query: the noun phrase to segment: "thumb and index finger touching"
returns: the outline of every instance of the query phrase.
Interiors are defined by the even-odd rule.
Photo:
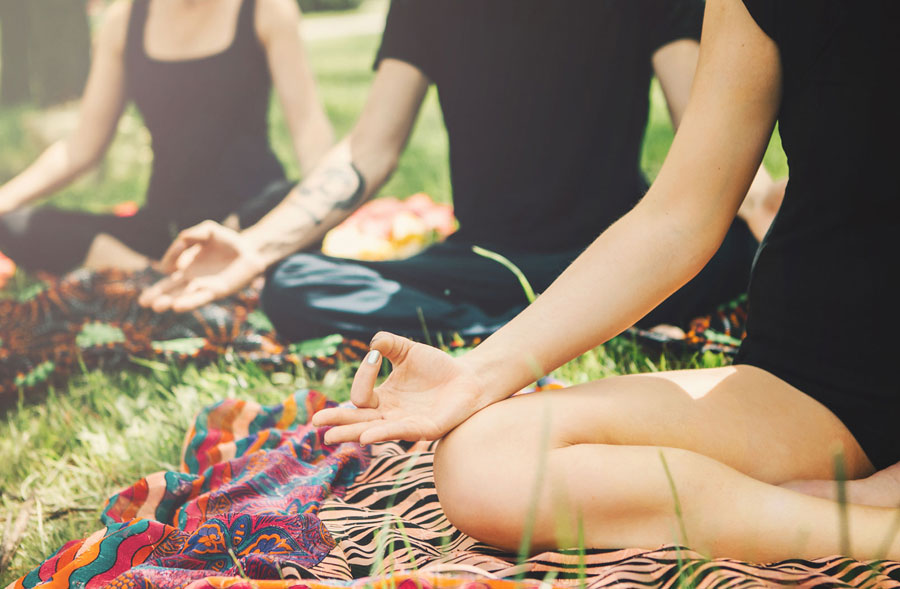
[[[166,251],[159,264],[160,269],[169,275],[144,290],[139,299],[139,304],[145,307],[150,307],[159,313],[172,309],[179,311],[189,310],[216,298],[212,289],[204,288],[205,293],[188,292],[187,287],[194,283],[184,275],[182,266],[186,263],[182,258],[197,246],[201,246],[217,238],[224,239],[219,225],[211,221],[207,221],[181,231]],[[191,291],[197,291],[196,287]]]
[[[205,243],[216,237],[218,225],[210,220],[181,231],[173,242],[164,254],[160,264],[164,272],[170,273],[176,270],[178,260],[185,251],[195,245]]]
[[[366,356],[358,369],[351,387],[351,401],[356,408],[337,408],[324,410],[316,414],[312,422],[317,426],[342,426],[352,423],[382,419],[383,415],[378,411],[379,401],[375,385],[384,359],[391,361],[395,365],[403,361],[414,343],[409,340],[386,332],[379,332],[370,342],[370,351]]]
[[[377,395],[374,391],[375,384],[381,369],[383,358],[396,365],[404,361],[413,344],[410,340],[387,332],[379,332],[373,338],[370,344],[370,351],[367,355],[357,371],[351,390],[351,400],[356,407],[377,409],[378,405]]]

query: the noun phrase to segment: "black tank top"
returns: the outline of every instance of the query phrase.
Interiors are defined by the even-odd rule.
[[[779,47],[783,72],[783,95],[779,118],[781,134],[790,169],[790,180],[783,204],[758,253],[750,285],[748,335],[737,361],[760,365],[791,381],[794,375],[806,383],[805,391],[821,386],[820,400],[840,414],[842,402],[871,407],[867,428],[897,432],[900,422],[900,387],[895,371],[900,324],[895,283],[900,251],[900,190],[896,177],[900,153],[900,113],[891,84],[900,56],[900,2],[889,0],[743,0],[754,18]]]
[[[254,20],[256,0],[242,0],[234,38],[227,50],[207,57],[175,61],[156,60],[146,54],[144,36],[149,0],[134,0],[128,29],[125,59],[128,94],[135,102],[151,135],[154,158],[144,213],[182,228],[206,219],[220,220],[260,193],[269,183],[284,179],[284,171],[269,146],[267,117],[271,90],[271,78],[264,51],[255,34]]]

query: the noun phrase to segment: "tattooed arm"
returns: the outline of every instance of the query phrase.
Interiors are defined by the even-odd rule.
[[[429,83],[420,70],[401,61],[386,59],[381,64],[361,116],[349,136],[335,147],[298,187],[256,224],[239,233],[209,220],[180,233],[161,261],[162,270],[170,275],[146,290],[140,298],[140,303],[159,312],[168,310],[187,311],[240,290],[272,265],[289,255],[320,243],[326,232],[338,224],[382,186],[393,172],[407,141]]]

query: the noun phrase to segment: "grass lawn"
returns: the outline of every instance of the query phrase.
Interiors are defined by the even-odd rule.
[[[316,387],[341,400],[347,397],[353,367],[347,366],[328,374],[323,381],[312,382],[302,373],[265,374],[252,365],[222,365],[200,369],[135,370],[116,374],[88,373],[74,378],[67,390],[52,390],[42,399],[28,399],[0,416],[0,527],[17,515],[26,501],[32,502],[32,514],[28,529],[9,569],[0,573],[0,588],[26,572],[66,541],[89,534],[99,527],[98,515],[107,497],[151,471],[178,468],[180,445],[190,419],[202,406],[228,396],[278,403],[296,387]],[[56,205],[102,211],[123,200],[140,201],[149,176],[150,155],[147,135],[134,111],[126,113],[119,134],[102,169],[54,197]],[[349,130],[366,97],[377,40],[376,36],[316,42],[310,51],[328,113],[341,136]],[[430,92],[413,137],[396,174],[381,192],[402,197],[423,190],[442,202],[450,199],[446,138],[435,92]],[[652,371],[685,366],[719,366],[725,361],[717,356],[671,358],[645,354],[628,341],[620,338],[571,362],[556,374],[569,382],[578,383],[611,375]],[[0,113],[0,183],[32,160],[42,148],[34,128],[42,114],[25,109]],[[654,86],[652,114],[645,147],[644,166],[651,177],[655,175],[673,136],[659,88]],[[288,133],[279,109],[274,108],[271,115],[274,146],[292,174],[296,174]],[[786,165],[776,136],[766,161],[775,176],[786,175]],[[69,120],[63,113],[61,127]]]

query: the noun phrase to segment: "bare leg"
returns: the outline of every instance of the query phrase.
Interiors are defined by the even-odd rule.
[[[834,454],[841,449],[850,477],[869,476],[873,468],[847,429],[822,405],[762,370],[743,366],[613,378],[569,389],[514,398],[486,408],[461,425],[439,445],[435,466],[437,490],[450,521],[476,538],[516,550],[530,518],[534,522],[533,549],[573,546],[578,518],[582,519],[587,547],[655,547],[668,542],[683,542],[711,554],[760,561],[831,555],[843,551],[838,504],[798,493],[776,485],[798,478],[832,478]],[[894,524],[895,510],[849,505],[851,555],[861,558],[877,558]],[[666,467],[670,470],[683,515],[679,520]],[[890,556],[900,559],[900,540],[889,544]],[[531,505],[540,472],[540,495],[533,513]]]
[[[142,270],[150,264],[150,260],[145,256],[136,252],[114,237],[107,234],[99,234],[94,239],[85,258],[84,267],[95,270],[106,269],[135,270]]]
[[[847,500],[851,503],[862,505],[889,507],[900,507],[900,462],[862,479],[846,481]],[[798,480],[786,483],[781,486],[803,493],[833,500],[836,500],[838,485],[834,480]]]

